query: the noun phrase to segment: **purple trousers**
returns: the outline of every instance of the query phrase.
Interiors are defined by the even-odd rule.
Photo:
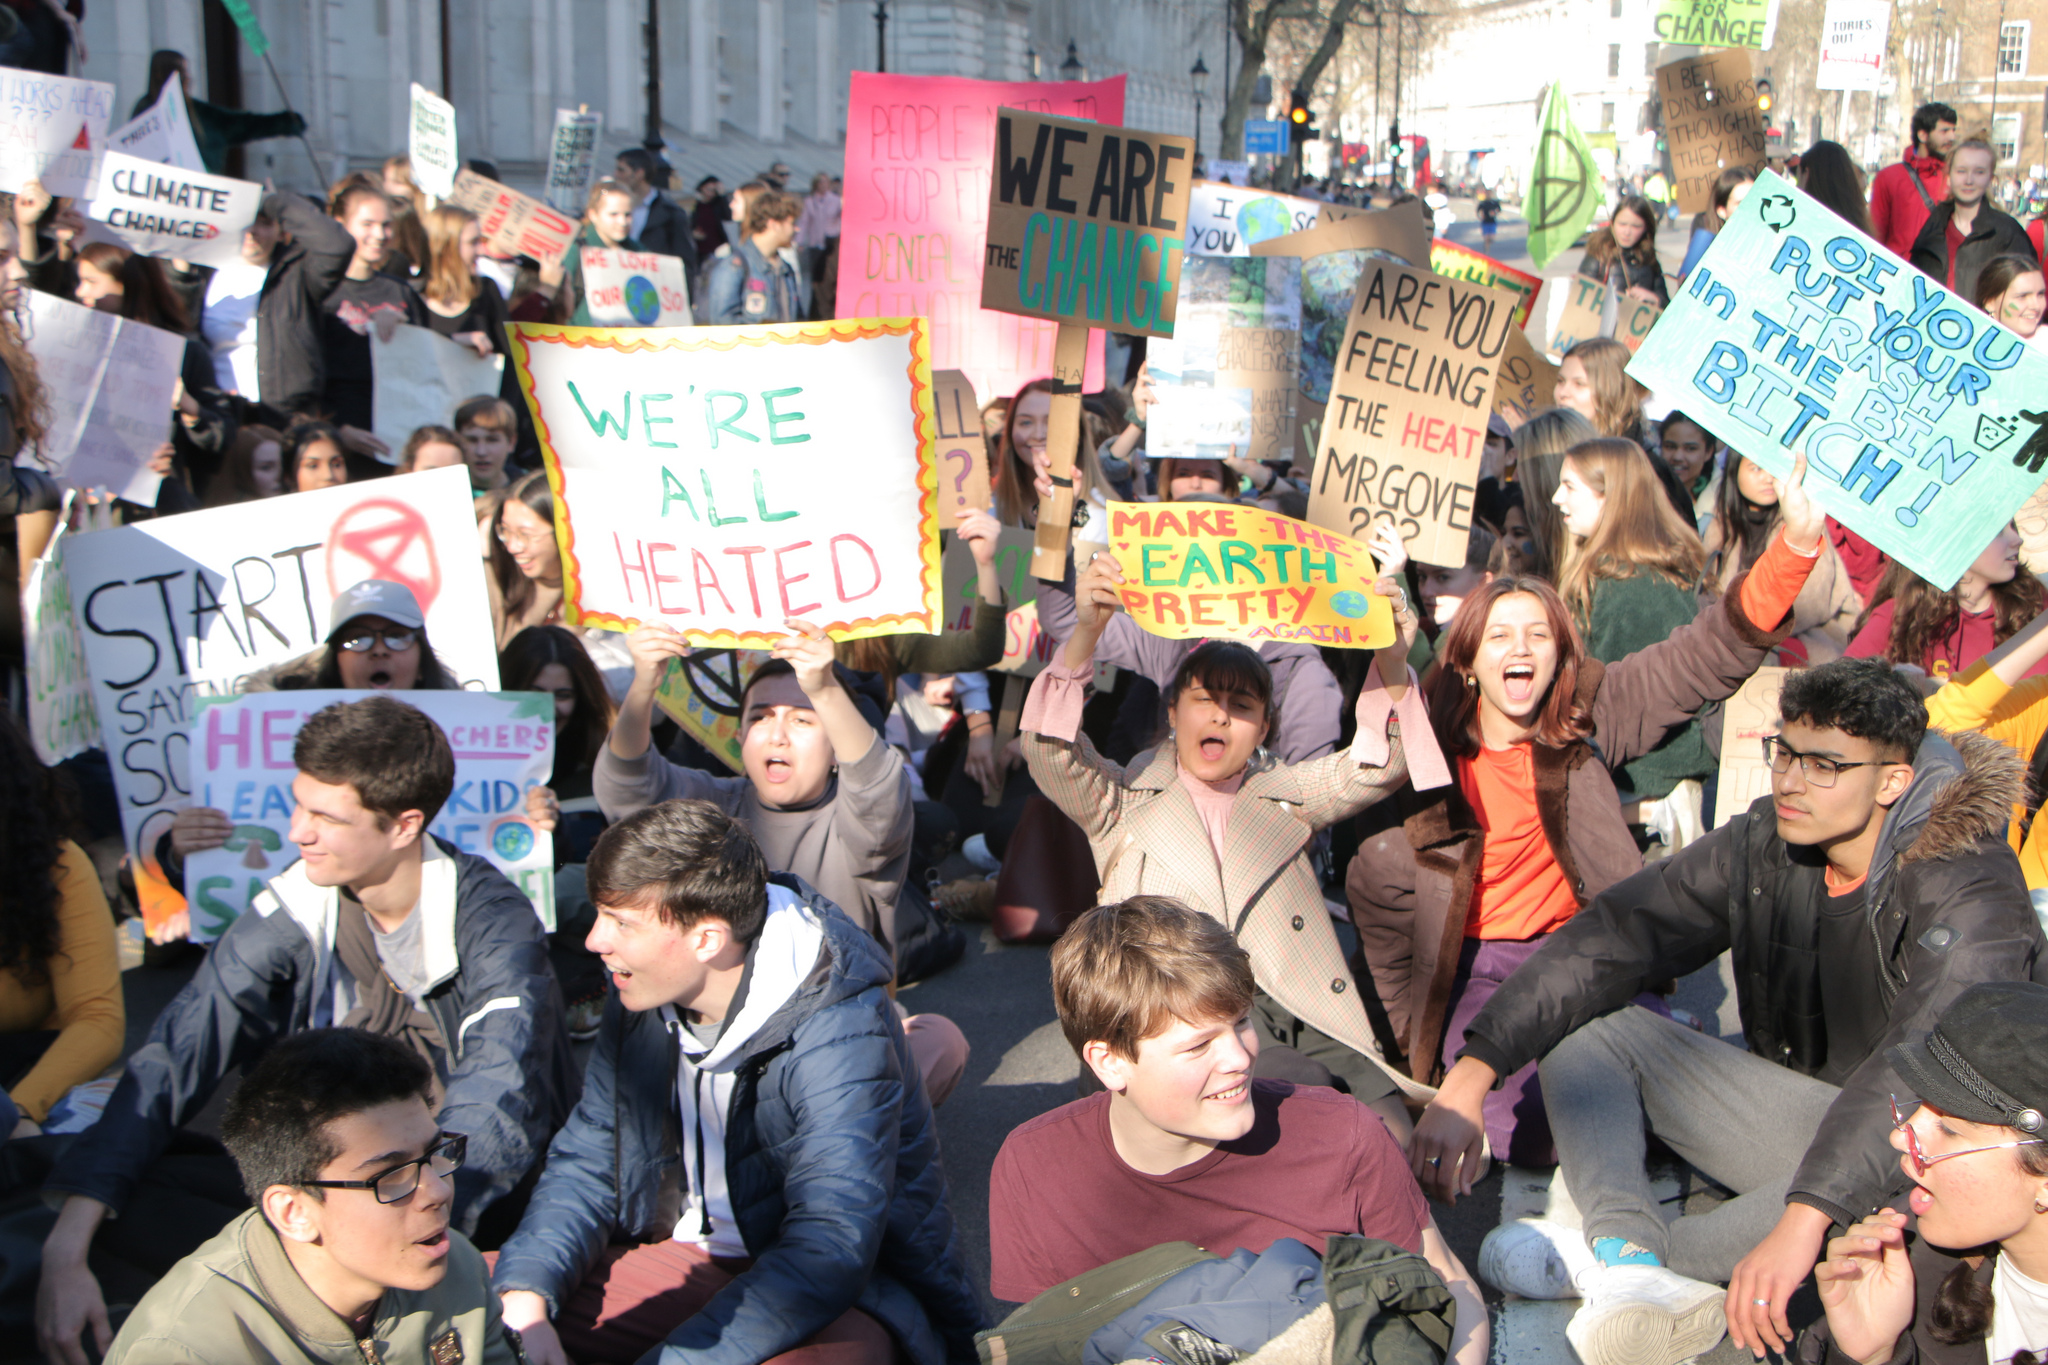
[[[1557,1165],[1557,1158],[1534,1061],[1511,1074],[1487,1095],[1482,1110],[1493,1159],[1521,1166],[1546,1167]],[[1547,941],[1548,934],[1525,940],[1484,940],[1469,937],[1464,941],[1450,995],[1448,1019],[1443,1033],[1442,1060],[1447,1070],[1464,1046],[1467,1029],[1501,985]],[[1662,997],[1646,991],[1633,1002],[1669,1018],[1669,1006]]]

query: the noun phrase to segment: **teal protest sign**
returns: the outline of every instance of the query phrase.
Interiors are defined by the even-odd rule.
[[[2041,482],[2048,462],[2048,358],[1772,173],[1765,173],[1724,228],[1628,366],[1632,376],[1706,425],[1739,453],[1782,476],[1798,450],[1809,456],[1807,487],[1819,507],[1927,580],[1950,588]]]

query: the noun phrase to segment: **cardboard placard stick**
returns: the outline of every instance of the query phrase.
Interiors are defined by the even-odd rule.
[[[1006,682],[1003,701],[995,728],[994,742],[996,759],[994,783],[984,794],[984,807],[996,807],[1002,802],[1008,766],[1004,758],[1009,742],[1017,736],[1021,722],[1021,710],[1030,684],[1021,679]]]
[[[1079,324],[1059,323],[1055,346],[1047,447],[1053,492],[1039,503],[1031,571],[1034,577],[1056,582],[1064,579],[1075,496],[1075,477],[1082,404],[1081,395],[1089,329]]]

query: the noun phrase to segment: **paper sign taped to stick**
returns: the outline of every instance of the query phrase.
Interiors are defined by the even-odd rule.
[[[38,180],[50,195],[85,200],[93,196],[98,180],[99,160],[106,147],[115,94],[113,84],[0,67],[0,191],[17,194],[29,180]]]
[[[167,420],[185,352],[185,337],[37,291],[24,291],[29,306],[24,340],[47,390],[51,421],[42,452],[51,468],[67,485],[79,489],[103,488],[144,507],[154,505],[163,476],[148,469],[157,448],[167,439]]]
[[[1709,47],[1770,49],[1778,13],[1778,0],[1658,0],[1654,16],[1654,36],[1663,43]]]
[[[1554,405],[1556,368],[1537,351],[1520,327],[1509,331],[1501,360],[1494,393],[1494,410],[1512,426],[1519,426],[1539,411]]]
[[[184,881],[191,902],[190,937],[200,943],[217,939],[269,882],[300,858],[291,840],[293,741],[307,719],[329,706],[382,695],[422,710],[446,734],[455,757],[455,786],[427,829],[429,834],[494,865],[528,897],[546,930],[555,929],[552,833],[535,828],[525,812],[527,791],[550,780],[557,736],[553,697],[545,693],[420,690],[374,692],[311,689],[196,698],[188,737],[194,804],[223,811],[234,826],[224,846],[186,856]]]
[[[35,561],[22,594],[30,735],[40,759],[51,766],[87,749],[104,745],[68,581],[64,574],[61,559],[72,495],[67,493],[63,513],[43,554]]]
[[[455,178],[454,190],[446,200],[477,215],[484,238],[496,254],[507,256],[526,255],[545,265],[561,260],[579,231],[578,221],[562,214],[538,200],[464,169]]]
[[[1615,326],[1613,336],[1624,344],[1631,353],[1638,351],[1662,312],[1661,306],[1652,301],[1625,297],[1618,300]]]
[[[1747,810],[1754,801],[1771,793],[1771,774],[1763,756],[1762,738],[1779,730],[1779,697],[1790,668],[1766,665],[1753,674],[1725,704],[1715,814],[1716,829]]]
[[[685,265],[679,257],[588,246],[581,248],[585,297],[593,322],[606,327],[679,327],[693,325]]]
[[[1393,642],[1396,633],[1389,600],[1371,591],[1378,570],[1366,546],[1316,526],[1259,509],[1219,504],[1113,503],[1108,506],[1109,546],[1126,581],[1118,592],[1132,619],[1149,633],[1175,639],[1223,636],[1254,642],[1297,642],[1345,648],[1378,648]]]
[[[1783,478],[1797,449],[1809,456],[1805,487],[1819,507],[1939,588],[1950,588],[2041,483],[2048,463],[2048,358],[1769,171],[1730,218],[1628,368],[1638,381],[1676,403],[1743,456]]]
[[[1542,278],[1505,265],[1479,252],[1442,238],[1435,238],[1431,244],[1429,264],[1434,274],[1505,290],[1521,298],[1516,317],[1516,327],[1526,327],[1535,307],[1544,282]]]
[[[471,346],[440,336],[429,328],[400,323],[386,342],[372,329],[369,337],[373,368],[373,405],[376,435],[389,446],[394,463],[413,432],[423,425],[452,426],[455,410],[470,398],[500,394],[505,358],[496,354],[481,358]]]
[[[1879,89],[1891,14],[1890,0],[1828,0],[1822,27],[1821,43],[1814,81],[1815,90],[1874,91]]]
[[[743,772],[739,721],[746,683],[756,669],[772,656],[767,650],[699,650],[684,658],[672,660],[654,699],[666,714],[736,774]]]
[[[174,71],[165,82],[157,101],[136,118],[110,132],[106,150],[195,172],[207,172],[191,126],[181,79]]]
[[[1054,370],[1055,324],[982,307],[983,247],[987,232],[997,110],[1005,106],[1119,125],[1123,120],[1125,76],[1094,82],[1001,82],[855,71],[851,78],[846,120],[846,169],[836,313],[841,317],[924,316],[930,320],[933,370],[958,369],[987,398],[1004,397]],[[1105,383],[1102,334],[1090,337],[1084,388],[1098,392]]]
[[[1373,259],[1359,279],[1313,469],[1309,521],[1363,539],[1375,523],[1388,520],[1407,543],[1412,559],[1431,564],[1463,564],[1498,364],[1514,327],[1515,295]]]
[[[597,141],[602,127],[602,114],[585,110],[556,109],[544,197],[560,213],[579,218],[585,210],[588,195],[594,179]]]
[[[626,330],[514,325],[514,360],[537,427],[554,493],[569,623],[623,630],[659,621],[705,644],[768,647],[787,633],[786,620],[806,618],[840,640],[938,629],[940,587],[933,404],[923,319],[863,319],[744,327]]]
[[[111,150],[103,156],[98,189],[88,209],[89,216],[138,254],[220,267],[239,263],[243,235],[255,220],[265,191],[256,183],[168,166]]]
[[[304,656],[324,644],[333,597],[368,578],[405,584],[421,603],[432,649],[457,680],[472,689],[495,690],[499,675],[467,469],[453,467],[157,519],[76,536],[65,543],[65,570],[78,613],[102,729],[115,743],[109,754],[129,852],[149,875],[157,877],[154,846],[177,810],[191,804],[193,788],[185,737],[198,695],[233,695],[254,672]],[[162,913],[144,908],[152,928],[180,904],[173,895]]]
[[[1548,305],[1551,316],[1549,355],[1561,357],[1580,341],[1597,338],[1605,334],[1603,319],[1609,309],[1609,292],[1605,285],[1580,275],[1573,275],[1559,282],[1561,287],[1551,295]]]
[[[989,508],[992,497],[986,435],[973,387],[961,370],[940,370],[933,373],[935,411],[938,443],[936,449],[939,490],[939,523],[942,529],[953,529],[967,513]]]
[[[1253,244],[1305,231],[1317,225],[1324,206],[1317,201],[1236,185],[1196,180],[1191,190],[1187,256],[1249,257]],[[1210,160],[1209,166],[1213,173],[1217,162]]]
[[[1181,314],[1174,338],[1151,341],[1146,357],[1155,392],[1146,430],[1146,453],[1153,458],[1247,458],[1260,461],[1292,459],[1299,378],[1301,261],[1291,258],[1238,258],[1192,257],[1183,268]]]
[[[1188,138],[1009,109],[998,110],[981,301],[983,308],[1149,336],[1172,336],[1192,181],[1193,143]]]
[[[1682,213],[1711,212],[1715,185],[1723,170],[1737,166],[1760,172],[1766,164],[1766,119],[1757,106],[1757,94],[1749,52],[1735,49],[1684,59],[1658,68],[1657,78],[1677,202]]]
[[[1289,256],[1305,258],[1343,251],[1366,250],[1416,266],[1426,266],[1430,261],[1431,223],[1416,203],[1337,219],[1327,214],[1311,229],[1252,243],[1249,253],[1254,256]]]
[[[413,183],[428,195],[445,199],[452,193],[458,168],[456,114],[452,104],[416,82],[412,82],[409,151]]]

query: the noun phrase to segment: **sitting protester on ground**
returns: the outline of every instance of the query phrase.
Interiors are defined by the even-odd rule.
[[[160,1158],[201,1141],[179,1131],[203,1110],[224,1077],[280,1038],[326,1024],[359,1025],[395,1037],[433,1062],[439,1121],[469,1138],[467,1162],[456,1178],[452,1222],[468,1234],[509,1221],[517,1209],[494,1209],[520,1184],[574,1101],[578,1083],[539,921],[527,899],[490,864],[427,835],[426,828],[452,792],[456,765],[446,735],[423,713],[388,697],[329,706],[308,719],[294,740],[292,840],[301,854],[233,921],[133,1055],[101,1118],[62,1155],[45,1186],[64,1203],[44,1248],[37,1328],[47,1355],[78,1361],[78,1337],[90,1321],[102,1350],[108,1337],[100,1277],[117,1272],[116,1295],[132,1294],[221,1228],[237,1209],[232,1202],[194,1200],[191,1177]]]
[[[1980,984],[1961,995],[1925,1037],[1889,1048],[1888,1057],[1904,1088],[1894,1099],[1894,1146],[1912,1183],[1908,1211],[1880,1208],[1832,1240],[1815,1273],[1827,1317],[1802,1340],[1797,1359],[1810,1365],[1841,1365],[1869,1361],[1919,1365],[1975,1365],[2038,1361],[2048,1350],[2048,1257],[2048,1130],[2048,988],[2031,981]]]
[[[946,1193],[935,1122],[886,989],[893,973],[883,949],[833,905],[787,874],[772,874],[747,828],[708,801],[675,800],[644,808],[605,831],[587,867],[598,919],[588,945],[603,956],[614,982],[580,1104],[554,1143],[521,1225],[496,1261],[493,1284],[534,1365],[650,1357],[756,1365],[803,1345],[832,1345],[845,1365],[934,1365],[973,1359],[981,1313]]]
[[[1168,897],[1142,895],[1090,910],[1069,927],[1052,951],[1053,993],[1062,1031],[1104,1090],[1031,1120],[1010,1133],[995,1161],[990,1186],[991,1293],[1021,1303],[1086,1272],[1161,1243],[1186,1240],[1222,1257],[1242,1248],[1260,1252],[1290,1236],[1318,1252],[1332,1236],[1373,1236],[1424,1256],[1457,1298],[1460,1337],[1451,1355],[1465,1365],[1488,1359],[1487,1315],[1477,1288],[1443,1240],[1399,1149],[1380,1120],[1357,1101],[1325,1088],[1252,1077],[1261,1042],[1252,1004],[1257,993],[1249,958],[1223,924]]]
[[[510,1365],[521,1359],[505,1328],[483,1258],[451,1221],[456,1173],[465,1165],[468,1137],[439,1129],[433,1099],[436,1076],[424,1058],[400,1041],[360,1029],[322,1028],[303,1031],[277,1043],[250,1072],[228,1105],[221,1129],[253,1205],[152,1287],[127,1319],[106,1356],[108,1365],[157,1365],[161,1362],[262,1365],[289,1360],[465,1361]]]
[[[1983,736],[1930,734],[1917,690],[1883,664],[1846,658],[1789,676],[1780,695],[1778,733],[1763,739],[1772,793],[1680,853],[1613,886],[1554,933],[1497,991],[1467,1029],[1465,1046],[1416,1128],[1410,1160],[1433,1192],[1456,1194],[1443,1178],[1479,1156],[1488,1088],[1537,1058],[1549,1120],[1583,1231],[1536,1219],[1498,1227],[1481,1248],[1481,1276],[1524,1297],[1585,1298],[1566,1331],[1585,1365],[1669,1365],[1712,1348],[1726,1329],[1738,1346],[1759,1354],[1788,1346],[1787,1302],[1815,1265],[1830,1223],[1847,1224],[1903,1193],[1906,1183],[1888,1141],[1895,1078],[1884,1049],[1921,1036],[1962,992],[1981,982],[2029,979],[2046,945],[2003,830],[2022,779],[2018,757]],[[1699,969],[1731,949],[1747,1051],[1624,1003],[1641,990]],[[1735,1196],[1709,1213],[1672,1218],[1650,1188],[1643,1147],[1651,1133]]]

